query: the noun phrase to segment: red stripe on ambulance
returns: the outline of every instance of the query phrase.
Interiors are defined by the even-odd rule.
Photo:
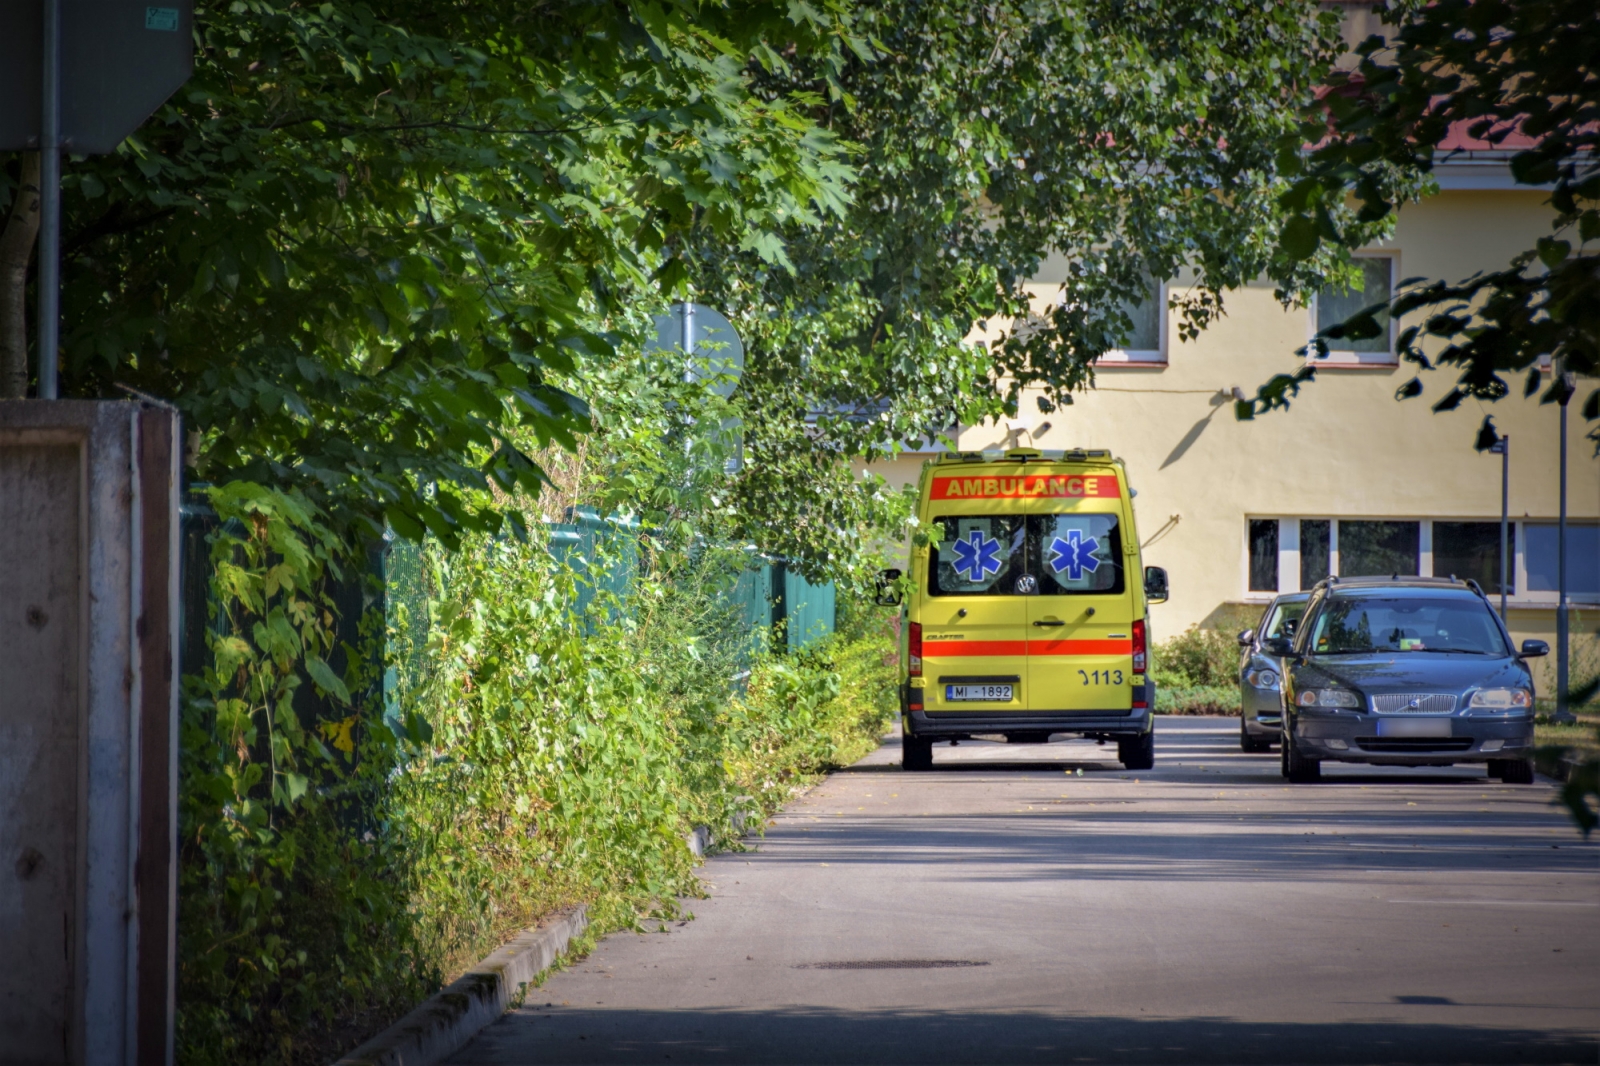
[[[1133,651],[1132,640],[1099,640],[967,641],[949,641],[927,640],[923,642],[923,654],[927,657],[984,657],[1038,655],[1086,656],[1095,655],[1131,655]]]

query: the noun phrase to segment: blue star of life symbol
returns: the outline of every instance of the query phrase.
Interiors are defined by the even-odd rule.
[[[1101,562],[1092,555],[1100,547],[1096,538],[1084,536],[1081,530],[1070,529],[1065,539],[1058,537],[1054,538],[1050,546],[1051,555],[1050,564],[1053,571],[1058,574],[1065,572],[1068,580],[1081,580],[1085,572],[1094,573],[1098,568]]]
[[[966,538],[953,543],[956,557],[955,570],[970,582],[979,582],[986,576],[998,573],[1001,568],[999,555],[1000,547],[998,540],[984,536],[978,529],[970,530]]]

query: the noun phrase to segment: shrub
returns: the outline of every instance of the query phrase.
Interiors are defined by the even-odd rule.
[[[1151,672],[1158,686],[1185,688],[1200,686],[1224,686],[1237,684],[1239,649],[1235,638],[1218,631],[1191,626],[1187,631],[1154,647]]]

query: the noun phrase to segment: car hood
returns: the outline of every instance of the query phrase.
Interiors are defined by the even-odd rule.
[[[1294,670],[1295,684],[1301,687],[1338,684],[1369,693],[1440,691],[1459,692],[1472,687],[1531,686],[1531,674],[1521,661],[1512,657],[1492,658],[1477,655],[1438,653],[1383,653],[1367,656],[1311,656]]]

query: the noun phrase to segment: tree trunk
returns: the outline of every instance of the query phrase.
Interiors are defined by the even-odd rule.
[[[38,152],[23,153],[20,177],[10,214],[0,235],[0,399],[16,399],[26,397],[28,377],[27,339],[25,300],[28,268],[40,223],[40,162]]]

